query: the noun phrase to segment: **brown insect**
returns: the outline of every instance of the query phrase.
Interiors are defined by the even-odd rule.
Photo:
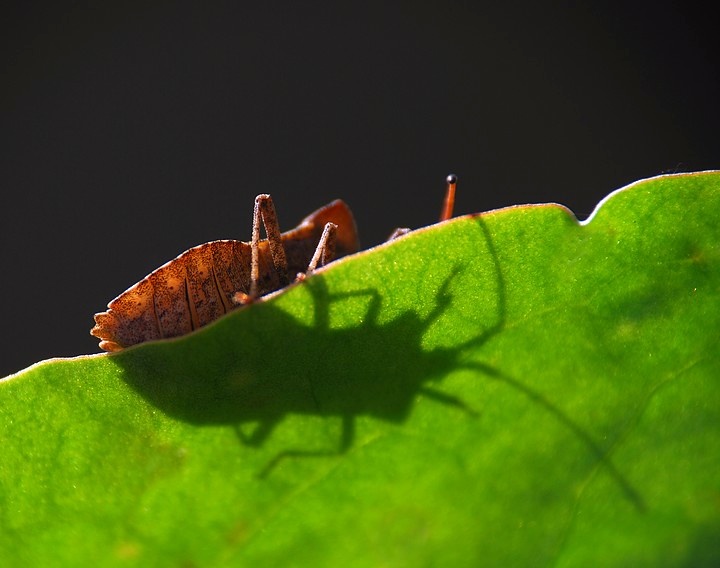
[[[215,320],[230,311],[286,286],[293,280],[300,279],[336,258],[357,252],[359,245],[355,223],[349,207],[341,200],[334,201],[306,217],[295,229],[281,234],[273,202],[268,194],[256,196],[253,218],[252,239],[250,243],[231,240],[214,241],[191,248],[151,273],[108,304],[108,311],[94,315],[96,324],[89,333],[101,340],[99,346],[106,351],[115,351],[147,341],[184,335]],[[450,174],[447,178],[447,189],[440,221],[452,218],[457,177]],[[411,229],[397,229],[388,240],[407,234]],[[264,225],[267,238],[260,240],[260,222]]]
[[[217,319],[224,314],[278,289],[339,257],[356,252],[359,247],[355,223],[349,207],[342,200],[336,200],[309,215],[294,229],[281,234],[273,202],[268,194],[257,195],[253,216],[252,239],[250,243],[232,240],[213,241],[191,248],[154,271],[110,302],[107,311],[94,315],[96,324],[89,333],[101,340],[99,346],[106,351],[115,351],[147,341],[184,335]],[[260,240],[260,221],[265,227],[266,239]]]

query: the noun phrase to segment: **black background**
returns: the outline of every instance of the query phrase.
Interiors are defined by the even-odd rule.
[[[419,227],[437,220],[446,173],[459,174],[458,214],[529,202],[561,202],[584,219],[605,194],[632,181],[662,173],[719,168],[717,31],[714,17],[681,3],[655,2],[645,8],[612,3],[466,2],[384,3],[100,2],[29,4],[1,16],[0,185],[2,192],[0,231],[1,377],[44,358],[97,352],[97,341],[88,335],[93,313],[145,274],[191,246],[217,238],[249,239],[253,197],[262,191],[272,193],[285,230],[323,203],[339,196],[352,205],[365,246],[379,243],[397,226]]]

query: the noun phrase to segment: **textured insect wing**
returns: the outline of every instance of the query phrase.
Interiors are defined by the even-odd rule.
[[[177,259],[166,264],[149,275],[145,280],[149,281],[153,290],[153,305],[147,309],[154,312],[159,337],[171,337],[189,333],[192,329],[192,320],[190,307],[187,301],[187,288],[186,261],[182,260],[191,251],[187,251]],[[111,310],[127,315],[120,310],[115,308],[114,301],[109,304]],[[132,326],[131,319],[127,317],[125,325]],[[118,299],[123,298],[122,294]]]
[[[219,290],[214,268],[211,247],[222,245],[215,242],[196,247],[187,251],[183,257],[186,273],[186,281],[188,285],[187,294],[187,302],[190,308],[193,329],[206,325],[223,315],[227,311],[222,298],[223,293]]]
[[[249,245],[239,241],[225,240],[216,242],[216,246],[210,247],[215,275],[219,289],[223,292],[222,299],[228,311],[236,307],[232,297],[236,291],[248,292],[250,284],[250,272],[251,250]]]

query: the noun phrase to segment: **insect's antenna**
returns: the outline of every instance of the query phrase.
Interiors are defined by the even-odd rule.
[[[440,218],[441,222],[452,218],[453,214],[457,181],[457,176],[454,174],[449,174],[446,179],[447,188]]]

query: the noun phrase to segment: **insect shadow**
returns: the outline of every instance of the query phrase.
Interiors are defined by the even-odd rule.
[[[111,355],[114,361],[123,368],[123,378],[147,400],[170,416],[196,424],[227,424],[235,426],[245,445],[262,446],[288,415],[300,415],[340,418],[341,432],[337,449],[325,451],[288,450],[283,456],[345,452],[353,445],[357,417],[369,416],[393,423],[405,422],[419,396],[447,405],[449,411],[464,413],[470,418],[475,414],[465,402],[433,386],[453,370],[464,347],[425,347],[423,343],[429,331],[439,343],[452,344],[452,340],[441,341],[447,313],[454,310],[455,286],[461,280],[476,284],[478,297],[499,298],[500,279],[495,268],[486,269],[488,260],[496,263],[483,225],[476,242],[486,250],[474,251],[476,259],[450,258],[425,276],[424,309],[407,302],[403,308],[388,309],[376,288],[364,288],[342,293],[329,290],[324,277],[310,277],[300,284],[308,293],[311,317],[302,322],[269,302],[261,302],[214,324],[225,328],[222,333],[200,334],[150,346],[143,345]],[[490,307],[486,315],[472,319],[477,328],[468,341],[480,345],[500,329],[503,310]],[[358,315],[357,324],[339,328],[330,323],[347,301]],[[478,262],[486,266],[481,275],[474,274]],[[178,344],[183,343],[179,357]]]
[[[490,233],[481,217],[475,217],[486,251],[473,251],[474,257],[483,256],[484,276],[480,276],[478,260],[448,259],[452,267],[437,279],[431,309],[424,314],[415,309],[400,310],[390,321],[380,321],[382,300],[376,289],[362,289],[340,294],[329,291],[324,278],[309,277],[303,284],[313,301],[313,326],[302,323],[270,302],[255,304],[240,317],[230,317],[216,323],[225,327],[224,333],[202,334],[175,340],[184,344],[182,357],[177,357],[177,345],[162,343],[149,350],[143,345],[111,356],[124,369],[123,378],[145,398],[170,416],[196,424],[227,424],[235,426],[244,444],[261,447],[288,415],[301,414],[342,419],[342,432],[336,449],[312,450],[305,448],[283,450],[258,474],[262,477],[270,473],[277,464],[290,457],[331,455],[347,451],[354,443],[356,418],[367,415],[393,423],[404,423],[419,397],[429,398],[473,419],[477,412],[460,399],[433,387],[457,368],[476,371],[479,380],[499,381],[536,403],[577,436],[640,511],[644,503],[592,436],[552,401],[522,381],[484,362],[465,358],[469,348],[481,346],[504,329],[506,317],[506,291],[502,270]],[[475,283],[475,298],[465,299],[465,308],[481,297],[494,297],[494,308],[473,320],[476,330],[468,339],[451,341],[451,347],[424,347],[424,339],[443,335],[443,319],[453,309],[458,317],[452,290],[456,281],[470,278]],[[332,327],[332,307],[347,301],[365,301],[364,315],[357,325],[347,328]]]
[[[464,268],[457,266],[441,283],[431,310],[424,315],[412,310],[401,311],[392,321],[378,323],[383,303],[376,289],[365,289],[343,294],[330,293],[323,278],[310,278],[302,284],[310,293],[313,302],[314,326],[304,325],[271,303],[254,305],[241,319],[244,329],[237,329],[234,321],[221,322],[229,326],[219,342],[207,343],[199,336],[186,341],[187,350],[179,363],[164,349],[135,348],[112,356],[123,367],[125,380],[149,401],[171,416],[196,424],[233,424],[245,445],[256,446],[264,444],[288,414],[301,414],[341,418],[342,428],[338,449],[317,451],[300,449],[283,451],[262,473],[267,474],[281,460],[291,456],[327,455],[348,450],[354,442],[356,417],[371,416],[394,423],[401,423],[407,418],[417,397],[424,396],[472,416],[474,412],[461,400],[429,385],[448,374],[455,364],[457,349],[422,350],[422,340],[427,330],[441,319],[451,304],[450,284]],[[365,309],[362,323],[350,328],[334,329],[329,325],[330,307],[345,301],[361,302]],[[207,369],[208,349],[212,360],[212,369]],[[486,338],[490,332],[484,329],[479,335]],[[202,360],[205,364],[195,365],[194,360]]]

